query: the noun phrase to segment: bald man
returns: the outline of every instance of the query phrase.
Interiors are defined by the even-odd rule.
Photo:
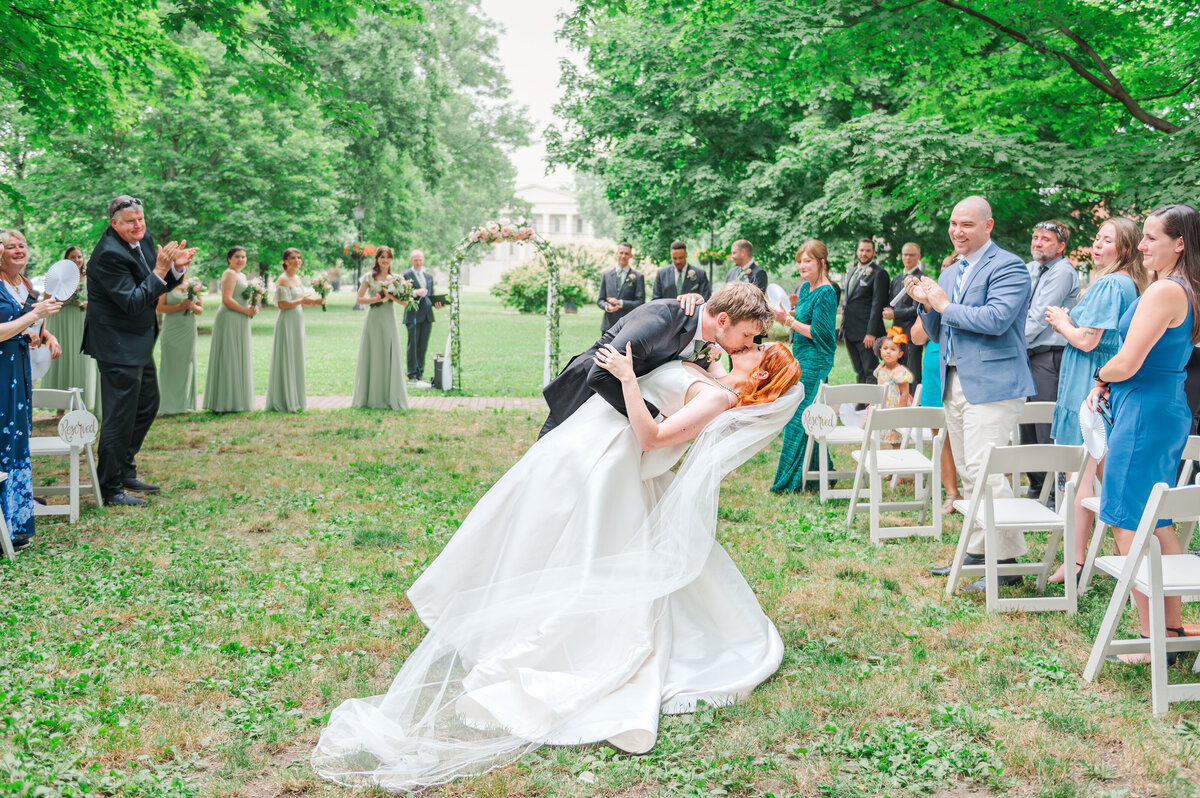
[[[986,445],[1007,446],[1025,399],[1036,390],[1025,345],[1025,320],[1031,294],[1031,277],[1023,259],[999,247],[989,238],[994,224],[989,203],[982,197],[971,196],[958,203],[950,216],[949,235],[958,260],[943,272],[938,282],[927,276],[909,278],[904,287],[919,306],[918,312],[929,338],[939,341],[944,403],[948,435],[958,472],[967,490],[975,490],[983,468]],[[1000,532],[996,557],[1000,563],[1012,563],[1027,551],[1024,536],[1018,532]],[[976,523],[967,542],[967,565],[983,565],[985,537],[982,525]],[[996,498],[1012,497],[1012,489],[999,474],[989,479]],[[1000,585],[1020,584],[1021,576],[1000,576]],[[981,578],[966,590],[982,593],[985,579]],[[948,567],[933,570],[934,575],[949,574]]]
[[[410,254],[410,267],[402,276],[414,286],[413,300],[408,304],[404,314],[404,323],[407,329],[407,379],[418,387],[430,387],[422,379],[432,325],[435,320],[431,298],[433,294],[433,277],[424,270],[425,256],[421,250],[413,249]]]

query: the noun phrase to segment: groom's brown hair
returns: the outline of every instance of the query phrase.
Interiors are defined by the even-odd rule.
[[[726,313],[734,325],[746,321],[758,321],[764,332],[770,327],[774,317],[763,292],[753,283],[733,282],[726,284],[714,294],[707,303],[707,312],[714,316],[720,313]]]

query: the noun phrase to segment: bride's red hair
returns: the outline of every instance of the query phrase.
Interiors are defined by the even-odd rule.
[[[736,406],[754,405],[773,401],[795,385],[801,378],[801,366],[785,344],[777,342],[768,345],[764,352],[761,362],[750,374],[741,390]]]

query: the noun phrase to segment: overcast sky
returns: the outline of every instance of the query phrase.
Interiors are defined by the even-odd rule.
[[[505,29],[498,36],[498,55],[512,89],[512,100],[528,109],[528,114],[535,126],[534,145],[517,151],[512,157],[518,171],[517,184],[548,181],[553,185],[569,181],[569,176],[560,174],[545,179],[545,148],[542,135],[547,125],[555,120],[552,107],[562,94],[558,82],[560,72],[558,60],[571,54],[566,45],[554,39],[559,25],[556,14],[572,5],[568,0],[482,0],[482,8],[485,14]]]

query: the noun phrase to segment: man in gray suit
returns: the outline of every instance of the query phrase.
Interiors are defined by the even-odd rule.
[[[604,272],[601,277],[597,304],[604,312],[601,327],[602,334],[630,312],[645,303],[645,282],[642,274],[631,268],[632,246],[627,242],[622,242],[617,245],[615,253],[616,266]]]
[[[946,424],[955,463],[966,490],[977,490],[987,445],[1007,445],[1026,397],[1036,391],[1025,346],[1025,320],[1031,293],[1030,275],[1023,259],[1002,249],[989,239],[994,224],[989,203],[981,196],[971,196],[957,203],[950,218],[949,235],[959,261],[943,271],[939,282],[927,276],[907,280],[907,293],[922,306],[918,311],[929,338],[939,342]],[[1011,563],[1026,552],[1025,536],[1018,532],[1000,532],[996,557],[1000,563]],[[966,564],[983,564],[985,540],[983,526],[976,524],[968,540]],[[1012,497],[1012,490],[1002,476],[996,475],[990,483],[996,497]],[[1020,583],[1021,576],[1001,576],[1000,585]],[[978,592],[985,590],[982,578],[966,589]],[[933,570],[934,575],[948,575],[948,567]]]

